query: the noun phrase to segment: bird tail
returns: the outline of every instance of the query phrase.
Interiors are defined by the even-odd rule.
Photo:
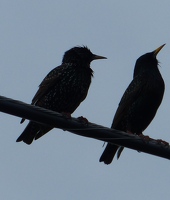
[[[18,138],[16,141],[16,142],[20,142],[22,141],[29,145],[30,144],[31,144],[34,139],[38,139],[39,138],[52,129],[51,127],[44,125],[40,124],[30,121],[26,128],[25,129],[22,133]]]
[[[112,161],[119,147],[120,146],[113,145],[108,143],[102,155],[101,156],[99,161],[102,162],[104,162],[106,164],[110,164]]]

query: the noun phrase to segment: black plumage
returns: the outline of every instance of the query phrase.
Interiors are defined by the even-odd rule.
[[[162,49],[164,45],[162,45],[153,52],[147,53],[138,58],[135,65],[133,79],[132,81],[126,90],[120,102],[117,110],[113,120],[111,128],[124,131],[130,133],[140,135],[147,127],[153,119],[157,111],[157,110],[161,103],[164,93],[165,88],[163,79],[159,71],[158,66],[158,62],[156,56],[161,49]],[[104,162],[106,164],[110,164],[112,161],[118,149],[118,159],[123,149],[123,147],[116,146],[108,143],[100,159],[100,162]]]
[[[87,47],[83,46],[84,47],[75,47],[65,52],[61,65],[53,69],[44,79],[40,85],[37,92],[32,100],[32,105],[39,106],[51,110],[62,113],[69,113],[69,114],[73,113],[83,100],[86,98],[93,74],[93,71],[90,66],[91,61],[98,59],[105,59],[105,57],[99,56],[92,53]],[[22,141],[30,145],[34,139],[37,139],[49,131],[53,128],[44,124],[43,125],[32,121],[30,121],[25,129],[22,134],[18,137],[17,142]],[[25,120],[23,119],[21,123]]]

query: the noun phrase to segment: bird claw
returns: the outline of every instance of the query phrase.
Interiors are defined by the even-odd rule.
[[[63,112],[61,113],[63,117],[67,119],[71,119],[71,114],[66,112]]]
[[[88,125],[88,120],[82,116],[81,116],[77,118],[80,122],[86,125]]]
[[[134,133],[128,130],[126,132],[129,134],[134,134]]]
[[[166,146],[169,146],[169,143],[161,139],[156,139],[158,140],[155,140],[158,144]]]
[[[139,136],[142,140],[143,138],[143,141],[148,142],[152,139],[148,136],[142,135],[144,134],[139,134]]]

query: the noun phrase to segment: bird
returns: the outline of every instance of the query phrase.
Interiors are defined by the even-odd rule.
[[[93,74],[94,73],[89,64],[94,60],[101,59],[106,59],[106,57],[101,56],[93,54],[87,46],[76,46],[65,52],[62,61],[61,65],[51,70],[43,80],[39,86],[39,88],[32,100],[31,104],[37,106],[54,111],[71,115],[85,98],[87,96]],[[27,144],[31,144],[35,140],[39,138],[51,130],[53,127],[49,126],[45,124],[41,124],[31,121],[30,120],[28,124],[22,133],[15,142],[19,142],[23,141]],[[21,122],[22,124],[25,119],[22,119]]]
[[[165,44],[155,50],[151,52],[145,54],[139,57],[137,60],[134,68],[133,79],[125,91],[121,99],[114,117],[112,123],[111,128],[123,131],[132,134],[141,135],[142,133],[148,126],[154,118],[163,98],[165,87],[164,81],[162,77],[158,68],[159,63],[156,57],[159,52],[164,46]],[[106,164],[110,164],[112,161],[117,151],[117,158],[119,158],[124,147],[119,147],[119,146],[108,143],[103,153],[100,158],[99,162],[103,162]]]

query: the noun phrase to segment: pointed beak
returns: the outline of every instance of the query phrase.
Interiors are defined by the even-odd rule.
[[[159,52],[165,45],[164,43],[163,45],[162,45],[155,50],[154,49],[153,53],[155,56],[156,57]]]
[[[93,59],[91,60],[104,59],[108,59],[105,57],[93,54]]]

